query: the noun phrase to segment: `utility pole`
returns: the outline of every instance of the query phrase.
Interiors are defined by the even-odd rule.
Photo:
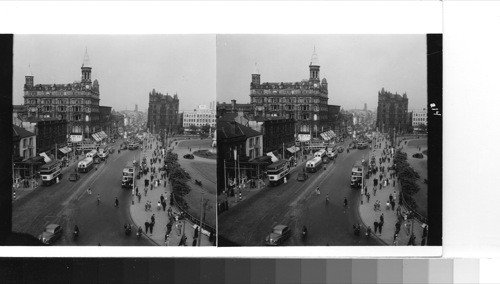
[[[202,226],[203,222],[204,204],[203,205],[204,197],[203,188],[200,186],[202,188],[201,193],[201,198],[200,215],[200,221],[198,237],[198,246],[202,245],[201,244]]]

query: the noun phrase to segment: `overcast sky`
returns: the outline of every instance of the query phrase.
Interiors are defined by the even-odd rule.
[[[319,61],[321,78],[326,78],[328,82],[329,99],[328,103],[338,105],[345,109],[362,108],[366,102],[369,109],[375,110],[377,106],[377,92],[383,88],[394,93],[407,93],[409,100],[409,109],[425,108],[427,100],[426,67],[426,35],[217,35],[217,101],[229,103],[232,98],[242,103],[249,103],[251,75],[254,70],[256,61],[261,75],[261,82],[294,82],[309,78],[309,65],[315,45]]]
[[[147,110],[149,93],[153,88],[164,94],[178,94],[181,110],[190,110],[201,104],[209,105],[210,101],[215,101],[215,55],[215,35],[137,35],[131,36],[113,35],[16,35],[14,39],[14,78],[13,104],[23,104],[23,93],[24,77],[29,71],[28,67],[30,64],[35,84],[66,84],[81,80],[81,67],[87,47],[92,69],[92,80],[97,79],[100,85],[100,105],[112,107],[117,110],[133,109],[136,103],[140,110]]]

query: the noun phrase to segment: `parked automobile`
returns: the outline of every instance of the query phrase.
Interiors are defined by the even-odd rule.
[[[48,245],[52,244],[58,239],[62,236],[63,231],[61,226],[57,224],[50,224],[48,225],[47,225],[44,231],[39,236],[39,240],[44,244]]]
[[[300,172],[302,173],[298,173],[297,177],[297,181],[304,181],[308,179],[308,175],[306,173]]]
[[[194,155],[190,154],[185,154],[183,157],[186,159],[194,159]]]
[[[342,153],[344,151],[343,147],[338,147],[337,149],[338,153]]]
[[[76,173],[71,173],[69,176],[69,181],[77,181],[80,177],[81,176]]]
[[[278,225],[274,227],[272,232],[266,237],[265,241],[266,245],[271,245],[276,246],[281,244],[289,238],[291,234],[291,231],[288,226],[284,225]]]

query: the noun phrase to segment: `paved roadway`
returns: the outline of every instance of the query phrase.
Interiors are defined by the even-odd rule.
[[[267,187],[230,210],[219,215],[218,222],[219,235],[230,241],[243,246],[258,246],[265,245],[264,240],[276,224],[287,224],[292,229],[292,237],[282,245],[292,246],[359,245],[379,245],[379,241],[372,238],[368,239],[354,236],[352,226],[356,223],[363,225],[360,219],[358,211],[360,191],[350,189],[350,175],[353,164],[369,154],[369,149],[365,150],[351,150],[348,155],[345,151],[337,157],[336,163],[329,162],[326,172],[322,169],[316,173],[309,174],[309,179],[304,182],[298,182],[296,179],[299,169],[295,170],[287,184],[283,184],[276,187]],[[308,228],[308,238],[304,243],[301,239],[301,233],[303,224]],[[349,207],[344,211],[343,200],[347,196]],[[313,192],[318,185],[322,193],[318,196]],[[325,194],[329,194],[330,202],[326,205]]]
[[[28,233],[36,237],[42,232],[45,226],[50,223],[56,223],[63,226],[63,236],[55,245],[93,245],[124,246],[131,245],[136,246],[151,245],[150,241],[145,238],[138,239],[133,236],[125,236],[123,226],[126,222],[133,224],[128,208],[131,201],[131,191],[121,189],[121,178],[123,167],[130,161],[139,156],[140,150],[123,150],[119,155],[117,151],[109,156],[107,163],[98,164],[97,170],[81,174],[81,178],[75,182],[68,181],[69,173],[74,171],[76,164],[72,165],[59,184],[54,184],[48,187],[41,187],[29,195],[13,204],[13,231]],[[72,237],[73,228],[76,223],[80,230],[80,236],[75,242]],[[119,208],[114,207],[115,197],[119,198]],[[90,186],[93,190],[92,195],[88,195],[86,190]],[[101,204],[97,206],[97,193],[101,198]]]

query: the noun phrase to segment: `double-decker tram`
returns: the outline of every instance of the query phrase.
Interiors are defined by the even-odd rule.
[[[56,182],[58,178],[60,179],[62,178],[61,165],[61,161],[57,160],[54,160],[40,167],[40,175],[42,180],[42,184],[47,186],[52,184]]]
[[[280,160],[268,166],[267,167],[267,174],[270,186],[275,186],[280,184],[284,182],[285,177],[289,177],[288,176],[290,170],[289,161],[287,160]]]

